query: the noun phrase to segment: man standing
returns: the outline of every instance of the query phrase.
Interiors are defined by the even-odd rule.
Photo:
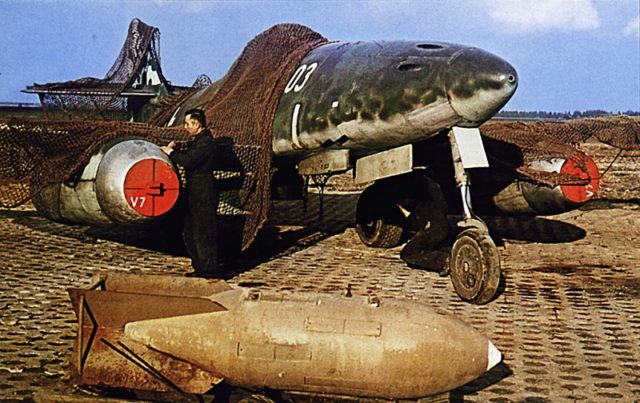
[[[185,112],[184,127],[189,135],[195,137],[188,144],[186,151],[176,150],[175,140],[161,148],[170,158],[173,162],[184,167],[186,174],[187,205],[188,209],[184,225],[183,236],[186,248],[191,259],[194,272],[186,273],[188,277],[220,278],[221,274],[218,261],[217,221],[217,209],[219,201],[218,191],[213,174],[213,166],[216,153],[216,145],[210,132],[207,128],[205,113],[199,109],[192,109]]]

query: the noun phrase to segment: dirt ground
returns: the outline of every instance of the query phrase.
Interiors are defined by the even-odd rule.
[[[323,218],[319,219],[319,197],[312,193],[306,212],[301,202],[274,202],[270,224],[240,261],[236,275],[228,281],[234,284],[253,284],[265,289],[343,293],[350,287],[352,294],[411,299],[442,308],[466,321],[488,336],[504,355],[504,362],[477,380],[452,392],[452,401],[640,401],[640,197],[640,152],[624,152],[616,159],[617,150],[598,143],[583,146],[594,157],[603,175],[600,196],[580,209],[551,217],[485,217],[498,243],[504,279],[496,299],[483,306],[469,305],[458,298],[449,279],[440,277],[435,272],[408,268],[398,257],[400,249],[369,249],[359,241],[353,223],[357,192],[340,191],[343,178],[337,178],[325,196]],[[84,226],[66,226],[45,220],[29,205],[0,213],[0,399],[17,401],[100,398],[80,391],[69,383],[68,364],[77,324],[65,289],[87,285],[91,273],[97,270],[182,274],[190,270],[189,261],[156,233],[98,229]]]

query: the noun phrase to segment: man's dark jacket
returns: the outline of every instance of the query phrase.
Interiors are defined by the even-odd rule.
[[[187,250],[192,260],[192,265],[196,272],[202,274],[218,274],[219,270],[218,261],[218,244],[216,215],[219,200],[217,188],[213,174],[214,164],[217,153],[217,147],[209,130],[202,130],[188,145],[186,151],[174,150],[170,155],[171,161],[184,167],[186,175],[186,186],[188,210],[183,234]]]

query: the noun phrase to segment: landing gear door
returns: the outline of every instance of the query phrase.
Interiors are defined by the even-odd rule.
[[[413,168],[413,149],[411,144],[398,147],[374,154],[358,159],[355,166],[355,183],[362,183],[367,182],[411,172]]]
[[[463,169],[478,168],[487,168],[489,165],[486,153],[484,149],[482,139],[478,128],[470,128],[454,127],[452,128],[462,161]]]

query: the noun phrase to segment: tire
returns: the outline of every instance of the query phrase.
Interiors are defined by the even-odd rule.
[[[362,242],[369,247],[380,248],[392,248],[401,244],[403,233],[403,228],[392,224],[386,223],[384,219],[374,219],[370,221],[356,224],[356,230]]]
[[[451,280],[457,293],[463,300],[475,304],[484,304],[490,301],[495,295],[498,289],[501,275],[499,254],[493,241],[487,233],[472,229],[468,229],[459,234],[452,247],[449,262],[451,274]]]
[[[374,184],[363,191],[358,200],[356,214],[356,230],[362,242],[369,247],[380,248],[391,248],[397,246],[402,242],[404,229],[401,224],[402,221],[394,200],[388,196],[390,196],[386,188],[378,184]]]

